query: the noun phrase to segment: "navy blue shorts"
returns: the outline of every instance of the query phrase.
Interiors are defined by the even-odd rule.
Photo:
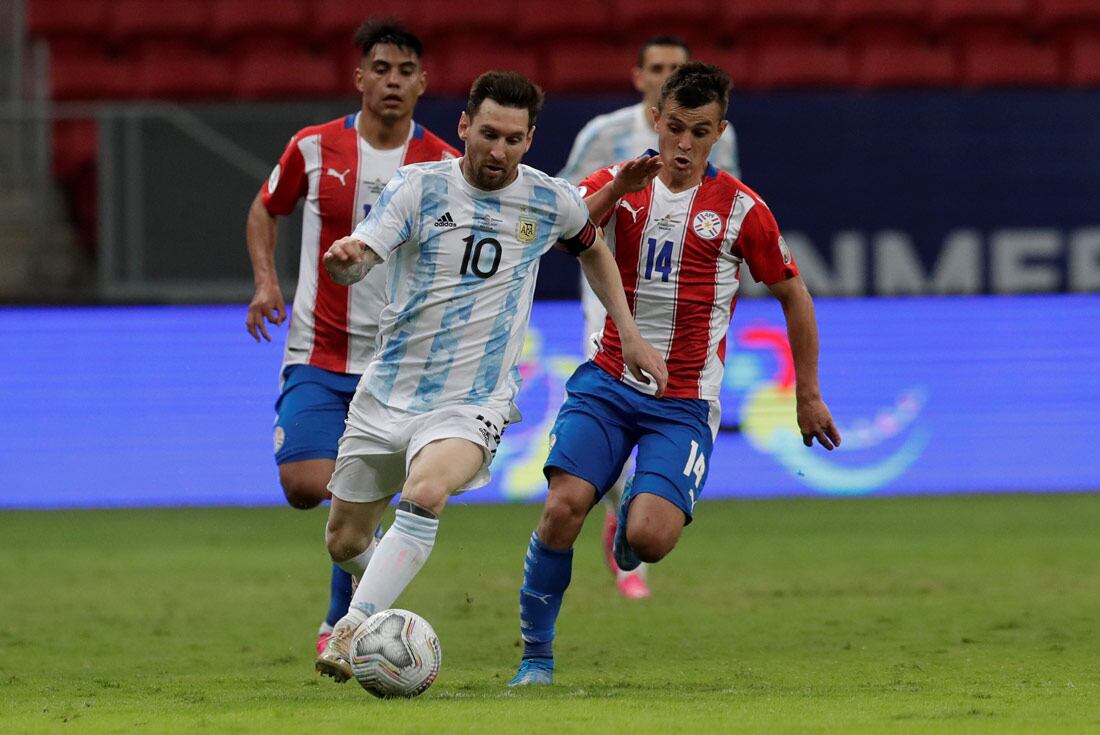
[[[308,365],[298,364],[285,368],[282,391],[275,405],[277,414],[274,431],[275,456],[277,464],[324,458],[333,459],[337,457],[339,440],[343,434],[349,405],[354,395],[360,376],[333,372]]]
[[[591,362],[586,362],[577,369],[566,384],[568,396],[559,413],[550,437],[551,448],[544,469],[557,468],[592,483],[599,499],[613,485],[634,446],[638,448],[631,494],[651,493],[670,501],[684,512],[687,522],[691,522],[694,505],[702,492],[713,446],[713,437],[710,421],[711,403],[702,399],[657,398],[644,394],[619,381]]]

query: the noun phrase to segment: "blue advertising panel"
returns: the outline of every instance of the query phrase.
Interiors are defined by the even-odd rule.
[[[1100,295],[818,300],[822,389],[845,439],[838,452],[803,448],[794,421],[793,365],[778,304],[767,299],[738,304],[728,343],[721,432],[714,451],[704,498],[1074,491],[1100,489],[1100,454],[1093,445],[1100,413]],[[283,502],[272,457],[273,409],[282,344],[254,344],[243,330],[244,307],[0,309],[0,341],[7,351],[0,365],[0,507],[276,504]],[[520,368],[525,381],[518,403],[525,420],[509,428],[495,463],[491,486],[462,496],[462,502],[535,501],[545,492],[541,471],[549,430],[564,394],[563,384],[579,362],[583,342],[579,306],[569,301],[537,303]]]

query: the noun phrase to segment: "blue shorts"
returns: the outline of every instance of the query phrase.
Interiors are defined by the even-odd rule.
[[[296,364],[285,368],[282,391],[275,405],[277,414],[274,430],[275,457],[277,464],[324,458],[333,459],[337,457],[339,440],[343,433],[349,405],[354,395],[360,376],[333,372],[308,365]]]
[[[691,522],[695,503],[702,493],[714,440],[709,419],[712,404],[702,399],[656,398],[644,394],[619,381],[590,361],[579,366],[566,385],[568,396],[559,413],[550,437],[551,448],[544,469],[557,468],[591,483],[600,498],[613,485],[634,446],[638,447],[631,495],[651,493],[670,501],[684,512],[687,523]]]

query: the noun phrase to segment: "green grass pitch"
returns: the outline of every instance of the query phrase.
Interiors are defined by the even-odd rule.
[[[519,658],[517,603],[523,553],[538,507],[453,505],[445,513],[434,555],[398,604],[424,614],[440,634],[444,655],[441,677],[425,695],[412,701],[378,701],[350,683],[340,687],[312,673],[314,631],[326,604],[327,574],[322,539],[323,511],[304,513],[282,508],[0,513],[0,733],[547,733],[981,733],[1100,732],[1100,498],[1094,495],[702,503],[679,548],[652,571],[653,600],[620,601],[598,556],[599,516],[593,515],[578,546],[573,577],[557,635],[558,684],[545,690],[511,691],[504,687]]]

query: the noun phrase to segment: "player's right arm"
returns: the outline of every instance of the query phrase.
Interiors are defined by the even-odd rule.
[[[291,139],[265,185],[254,199],[248,213],[246,225],[247,248],[254,274],[255,291],[248,309],[245,326],[256,341],[263,339],[270,341],[264,321],[278,326],[286,320],[286,308],[275,265],[275,253],[277,237],[277,217],[291,213],[308,188],[308,181],[305,170],[305,163],[295,136]]]
[[[370,269],[382,261],[378,254],[363,241],[353,236],[348,236],[335,241],[323,257],[323,262],[328,273],[337,284],[349,286],[363,279]]]
[[[276,325],[283,323],[286,317],[286,309],[277,274],[274,258],[277,234],[277,219],[263,205],[261,194],[257,194],[249,210],[246,225],[247,248],[254,274],[255,291],[248,308],[245,327],[257,342],[262,338],[270,342],[270,337],[266,329],[265,320]]]
[[[387,259],[392,252],[413,237],[414,224],[418,219],[420,204],[420,187],[416,164],[398,169],[385,188],[367,217],[358,224],[351,235],[335,241],[322,258],[327,272],[337,284],[349,286],[361,280],[371,268]]]
[[[619,200],[626,194],[644,190],[659,172],[663,164],[658,156],[643,155],[594,174],[585,179],[581,186],[585,189],[585,201],[593,221],[603,224]]]

